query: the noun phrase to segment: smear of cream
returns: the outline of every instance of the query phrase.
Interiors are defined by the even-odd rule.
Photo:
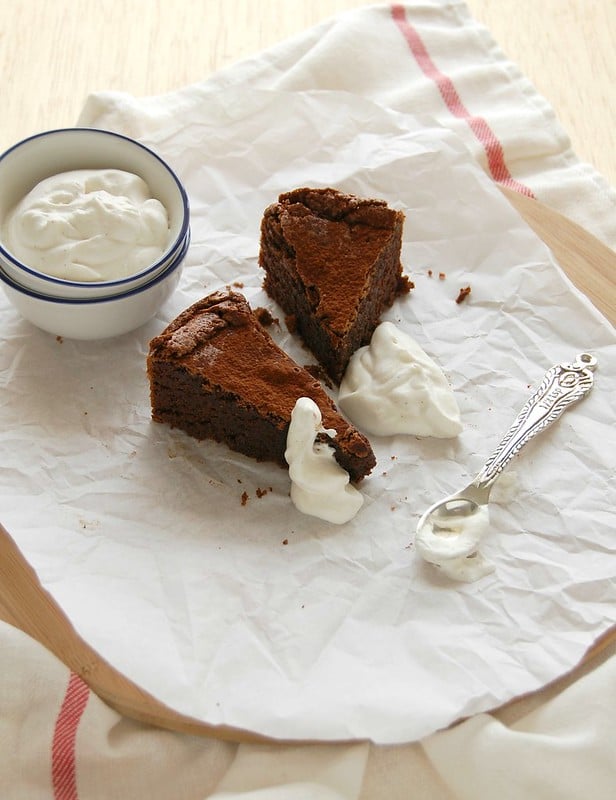
[[[404,434],[448,438],[457,436],[462,430],[459,409],[453,392],[442,370],[413,339],[389,322],[383,322],[375,329],[370,344],[357,350],[351,358],[340,387],[338,405],[345,415],[361,430],[369,434],[386,435]]]
[[[322,425],[322,416],[318,407],[310,398],[302,397],[297,400],[292,414],[285,454],[291,480],[291,499],[300,512],[337,524],[342,524],[353,518],[363,504],[363,495],[350,483],[349,474],[336,462],[333,449],[325,442],[317,441],[318,433],[324,433],[331,438],[336,435],[335,430],[324,429]]]

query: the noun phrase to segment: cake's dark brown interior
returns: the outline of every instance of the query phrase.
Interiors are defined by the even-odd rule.
[[[264,288],[289,316],[289,321],[334,381],[340,382],[352,353],[359,347],[368,343],[383,311],[390,307],[397,295],[408,292],[412,284],[402,273],[400,254],[404,214],[390,209],[384,201],[360,198],[330,189],[301,188],[281,195],[276,203],[267,208],[262,219],[259,264],[265,270]]]
[[[286,466],[284,455],[292,411],[298,398],[309,397],[320,407],[324,428],[334,428],[337,436],[328,440],[334,449],[336,459],[354,481],[358,481],[370,472],[376,462],[369,441],[342,417],[318,381],[281,350],[258,321],[242,294],[222,290],[202,299],[183,312],[158,336],[151,341],[147,362],[153,419],[180,428],[197,439],[213,438],[246,455]]]

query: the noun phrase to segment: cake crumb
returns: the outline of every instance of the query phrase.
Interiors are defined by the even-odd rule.
[[[439,278],[439,280],[445,280],[446,278],[446,273],[444,272],[439,272],[438,276]]]
[[[249,497],[248,492],[244,491],[241,496],[241,505],[244,506],[247,504]]]
[[[55,338],[58,343],[62,344],[64,340],[62,336],[61,335],[57,335]]]
[[[285,538],[282,542],[283,545],[288,545],[288,540],[289,542],[288,538]]]
[[[261,488],[257,488],[256,491],[256,497],[261,498],[267,494],[272,489],[264,488],[266,489]]]
[[[403,294],[407,294],[416,287],[413,281],[405,275],[402,275],[398,280],[397,290],[396,294],[399,295]]]
[[[240,289],[244,288],[244,283],[238,280],[239,281],[234,281],[232,284],[233,287]]]
[[[465,287],[461,288],[455,302],[458,304],[462,303],[468,296],[471,292],[471,288],[470,285]]]
[[[328,388],[333,389],[333,383],[324,369],[318,364],[308,364],[304,365],[304,369],[316,379],[324,383]]]
[[[263,307],[258,307],[254,309],[254,314],[261,325],[265,327],[268,327],[274,324],[279,326],[279,322],[278,318],[274,317],[269,310]]]
[[[427,273],[429,278],[433,276],[433,272],[432,269],[428,269]]]

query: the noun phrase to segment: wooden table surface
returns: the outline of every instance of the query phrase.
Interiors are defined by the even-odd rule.
[[[74,124],[89,92],[119,89],[135,95],[158,94],[204,79],[215,70],[257,52],[340,11],[374,4],[367,0],[173,0],[14,0],[0,3],[0,68],[3,108],[0,126],[0,151],[24,137],[45,129]],[[570,136],[577,155],[594,166],[616,186],[616,148],[612,147],[616,120],[616,63],[613,52],[616,39],[616,0],[466,0],[474,17],[485,24],[506,54],[550,102]],[[118,709],[148,721],[171,724],[168,717],[137,689],[109,670],[85,644],[76,640],[68,622],[44,593],[8,536],[0,536],[0,617],[17,624],[59,655],[84,678],[91,676],[100,694]],[[616,323],[615,254],[537,202],[508,193],[513,203],[550,246],[564,269],[574,271],[578,284],[612,321]],[[175,721],[172,726],[197,733],[188,721]],[[23,607],[37,609],[24,626]],[[66,641],[72,642],[67,654]]]
[[[0,3],[0,72],[2,83],[2,116],[0,124],[0,151],[28,135],[49,128],[74,124],[88,93],[100,90],[121,90],[137,95],[157,94],[204,79],[215,70],[257,52],[340,11],[373,4],[373,0],[153,0],[6,0]],[[486,25],[503,50],[553,106],[581,159],[590,162],[616,186],[616,149],[613,144],[616,127],[616,0],[468,0],[467,4],[475,18]]]

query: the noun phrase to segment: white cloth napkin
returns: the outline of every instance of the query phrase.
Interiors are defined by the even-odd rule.
[[[592,166],[580,162],[571,149],[570,141],[549,104],[511,62],[506,59],[485,27],[476,23],[461,0],[426,0],[414,3],[376,6],[353,11],[325,22],[250,59],[223,69],[206,81],[166,95],[141,99],[135,116],[129,96],[125,105],[118,93],[100,93],[90,97],[79,120],[83,125],[105,113],[106,120],[136,138],[154,123],[162,125],[184,106],[191,106],[202,93],[237,86],[295,91],[320,89],[347,91],[369,98],[379,104],[415,116],[425,115],[457,133],[485,171],[500,183],[533,196],[571,218],[613,248],[616,244],[616,191]]]
[[[560,693],[557,687],[491,715],[481,714],[447,731],[435,734],[420,744],[379,748],[364,744],[286,746],[236,744],[158,730],[123,717],[108,707],[44,648],[14,627],[0,622],[1,677],[0,686],[0,796],[5,800],[213,800],[448,800],[582,800],[611,800],[616,778],[616,655],[605,657]]]
[[[297,746],[237,745],[156,730],[118,716],[50,654],[12,626],[1,623],[0,644],[3,677],[0,688],[0,797],[10,800],[49,798],[127,799],[260,798],[361,800],[410,798],[441,800],[460,798],[611,798],[616,784],[616,655],[611,656],[559,693],[556,688],[490,715],[479,715],[416,745],[376,748],[366,744]],[[616,244],[616,194],[592,168],[578,162],[552,110],[514,66],[508,63],[486,31],[471,19],[463,2],[423,2],[363,9],[336,18],[251,59],[220,72],[204,83],[161,97],[143,100],[136,115],[129,98],[103,92],[89,98],[79,122],[85,124],[103,114],[117,114],[117,127],[138,138],[143,123],[160,125],[200,94],[235,85],[291,90],[338,89],[363,95],[387,107],[426,116],[455,131],[494,180],[534,196],[578,222],[613,248]]]

